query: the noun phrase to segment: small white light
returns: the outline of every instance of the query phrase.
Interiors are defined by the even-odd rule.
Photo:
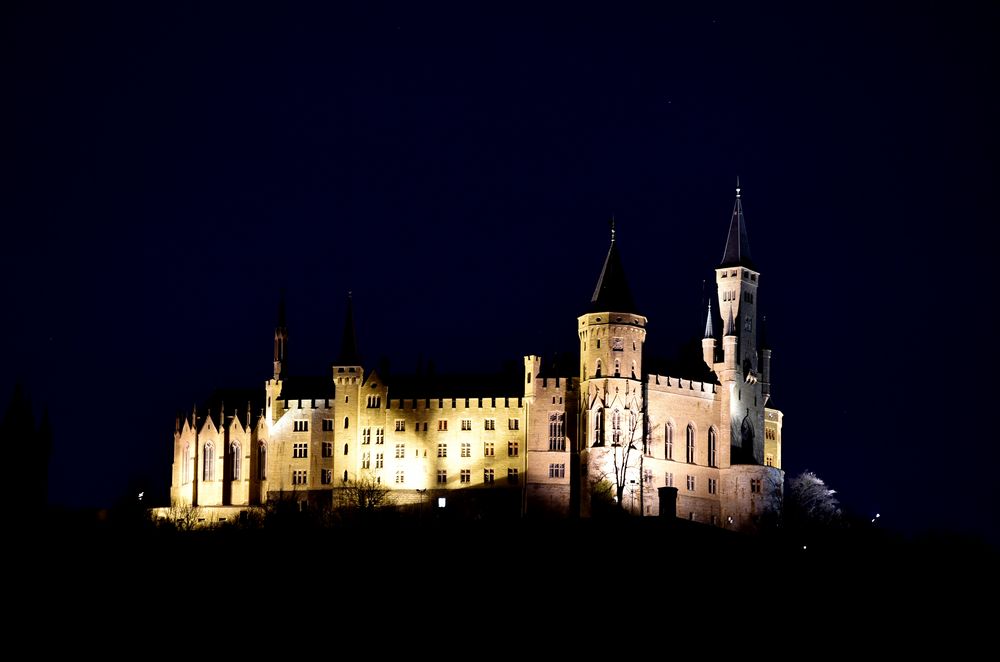
[[[141,501],[144,495],[144,492],[140,492],[138,495],[138,499]]]
[[[878,512],[875,517],[878,518],[880,517],[880,515]]]
[[[807,546],[805,545],[803,545],[802,549],[805,550],[807,549]]]
[[[446,506],[446,498],[444,497],[439,497],[438,500],[438,507],[441,508],[445,508]]]

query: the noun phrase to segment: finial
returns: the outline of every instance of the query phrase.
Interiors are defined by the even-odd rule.
[[[615,241],[616,235],[615,222],[615,218],[614,214],[612,214],[611,225],[611,242],[614,243]]]
[[[739,176],[737,174],[736,191],[736,197],[740,199],[740,193],[741,189],[739,180]]]

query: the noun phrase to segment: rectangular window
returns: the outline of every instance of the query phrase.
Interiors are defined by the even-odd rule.
[[[395,484],[403,484],[405,480],[405,476],[404,471],[400,470],[395,472]]]
[[[471,458],[471,444],[467,442],[461,444],[461,457],[466,458]]]
[[[377,453],[376,456],[376,469],[379,469],[384,467],[384,458],[383,453]]]
[[[518,483],[518,468],[508,468],[508,483]]]
[[[484,429],[490,431],[495,430],[495,419],[486,419],[484,422]]]
[[[362,444],[367,445],[371,443],[371,427],[363,428],[362,435]]]
[[[564,428],[565,422],[565,414],[561,412],[549,414],[549,451],[565,451],[565,432]]]
[[[762,492],[761,485],[761,479],[751,479],[751,493],[754,493],[758,494]]]
[[[493,457],[495,454],[495,446],[494,442],[484,442],[484,457]]]
[[[308,431],[308,420],[302,419],[293,421],[293,430],[297,432],[304,432]]]
[[[472,427],[471,423],[472,423],[471,419],[462,419],[461,424],[461,431],[471,431]]]
[[[446,470],[437,470],[437,484],[447,484],[447,474]]]
[[[771,467],[775,467],[774,460],[774,456],[770,454],[769,454],[765,456],[765,466]]]
[[[437,457],[442,458],[447,457],[447,444],[443,443],[439,443],[437,446]]]
[[[653,474],[652,470],[646,469],[644,472],[643,479],[644,483],[648,484],[652,484],[653,480]]]
[[[293,458],[306,458],[308,455],[308,443],[293,443]]]
[[[708,493],[713,495],[717,493],[717,479],[708,479]]]
[[[378,427],[376,430],[376,444],[384,444],[384,428]]]
[[[508,457],[515,457],[519,456],[519,441],[508,441]]]
[[[333,431],[333,419],[323,419],[322,424],[322,431]]]
[[[405,420],[400,419],[396,419],[398,420],[395,420],[395,431],[399,432],[400,431],[405,431]]]
[[[325,485],[332,484],[332,469],[321,469],[321,483]]]
[[[695,491],[695,477],[691,475],[686,476],[687,490],[689,491]]]
[[[398,459],[404,458],[405,454],[405,444],[396,444],[395,447],[395,458]]]
[[[495,475],[494,469],[490,468],[488,469],[484,469],[484,483],[490,484],[494,483],[494,479]]]
[[[674,479],[673,474],[669,472],[665,474],[665,486],[669,487],[673,487],[674,485]]]
[[[362,469],[370,469],[371,457],[370,452],[365,452],[362,456]]]
[[[295,470],[292,477],[293,479],[293,485],[305,485],[307,482],[307,471],[303,470]]]
[[[471,483],[471,471],[467,469],[460,470],[460,482],[463,484],[467,484]]]
[[[549,478],[565,478],[565,463],[560,463],[558,464],[549,464]]]
[[[448,421],[444,419],[442,419],[438,421],[438,431],[447,431],[448,429]]]
[[[519,430],[519,419],[515,419],[511,418],[508,422],[509,426],[509,430]]]
[[[322,457],[328,458],[333,456],[333,442],[323,442],[321,452]]]

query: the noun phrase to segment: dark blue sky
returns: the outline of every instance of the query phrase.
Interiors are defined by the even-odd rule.
[[[222,386],[261,386],[270,373],[271,338],[279,289],[287,286],[292,371],[323,374],[339,348],[344,293],[353,289],[362,354],[372,366],[384,355],[399,372],[431,358],[439,371],[495,368],[526,353],[575,352],[575,317],[585,309],[608,245],[607,219],[614,213],[633,295],[649,319],[650,352],[668,355],[703,328],[702,287],[721,257],[738,173],[774,356],[774,398],[786,414],[784,461],[790,476],[812,468],[862,513],[879,510],[887,524],[911,531],[940,527],[996,533],[995,433],[989,432],[993,317],[984,284],[996,261],[988,238],[995,223],[998,9],[909,6],[892,9],[799,5],[784,9],[709,3],[697,10],[579,5],[545,12],[342,4],[320,11],[234,4],[82,7],[29,2],[5,6],[0,35],[4,84],[0,266],[4,291],[2,338],[9,357],[3,400],[17,378],[27,383],[37,408],[50,407],[55,433],[51,496],[57,504],[110,504],[132,480],[146,480],[154,492],[168,483],[173,416]]]

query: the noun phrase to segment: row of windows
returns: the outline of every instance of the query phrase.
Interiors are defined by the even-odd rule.
[[[621,362],[617,358],[614,362],[614,368],[613,377],[621,377]],[[603,371],[602,361],[598,359],[595,366],[595,378],[602,378],[602,369]],[[636,361],[632,361],[631,370],[631,378],[636,379],[637,366]]]
[[[362,432],[362,444],[366,445],[371,444],[371,437],[372,427],[365,427]],[[376,444],[384,444],[384,427],[377,427],[375,430]]]
[[[695,430],[693,426],[689,424],[686,429],[686,462],[692,464],[696,464],[696,447]],[[708,465],[714,467],[718,466],[717,433],[715,427],[710,427],[708,433]],[[674,429],[672,423],[667,422],[665,426],[664,434],[665,446],[664,458],[668,460],[674,460]]]
[[[293,431],[298,432],[309,432],[309,419],[297,419],[293,421]],[[323,431],[334,431],[333,419],[323,419],[321,427]],[[344,430],[349,428],[349,418],[344,416],[343,423]]]
[[[728,272],[723,271],[720,278],[735,277],[739,277],[741,271],[737,270],[732,270]],[[757,278],[757,275],[748,271],[744,273],[749,277],[749,281],[756,282]]]
[[[406,430],[406,423],[405,419],[395,419],[395,431],[400,432]],[[472,419],[461,419],[461,431],[472,431]],[[496,419],[484,419],[484,430],[490,431],[495,430]],[[519,419],[512,418],[508,420],[508,430],[519,430]],[[437,426],[438,431],[448,431],[448,419],[439,419]],[[421,423],[417,421],[415,431],[421,431]],[[428,430],[428,422],[422,422],[424,432]]]
[[[565,413],[552,413],[549,417],[549,451],[565,451]]]
[[[519,457],[519,441],[512,440],[508,442],[508,457]],[[495,442],[484,442],[483,447],[483,457],[495,457]],[[460,456],[463,458],[471,458],[471,442],[462,442],[460,445]],[[437,448],[437,457],[442,458],[448,457],[448,443],[438,443]],[[405,458],[406,444],[396,444],[394,448],[395,458],[400,459]],[[419,457],[419,449],[416,450]]]
[[[696,477],[691,475],[686,475],[686,487],[688,491],[696,491]],[[707,483],[708,493],[713,495],[717,493],[717,479],[713,478],[708,478]],[[674,475],[669,472],[665,474],[665,486],[670,487],[674,487]],[[652,472],[647,470],[644,476],[644,480],[649,484],[653,482]]]
[[[202,481],[207,482],[215,481],[216,467],[214,443],[206,442],[202,449],[202,464],[203,472]],[[240,480],[242,473],[242,453],[240,443],[232,442],[229,449],[229,480]],[[191,444],[185,444],[181,464],[181,483],[186,484],[192,481],[195,474],[195,459],[191,452]],[[266,479],[266,447],[262,441],[258,448],[258,479],[262,480]]]

